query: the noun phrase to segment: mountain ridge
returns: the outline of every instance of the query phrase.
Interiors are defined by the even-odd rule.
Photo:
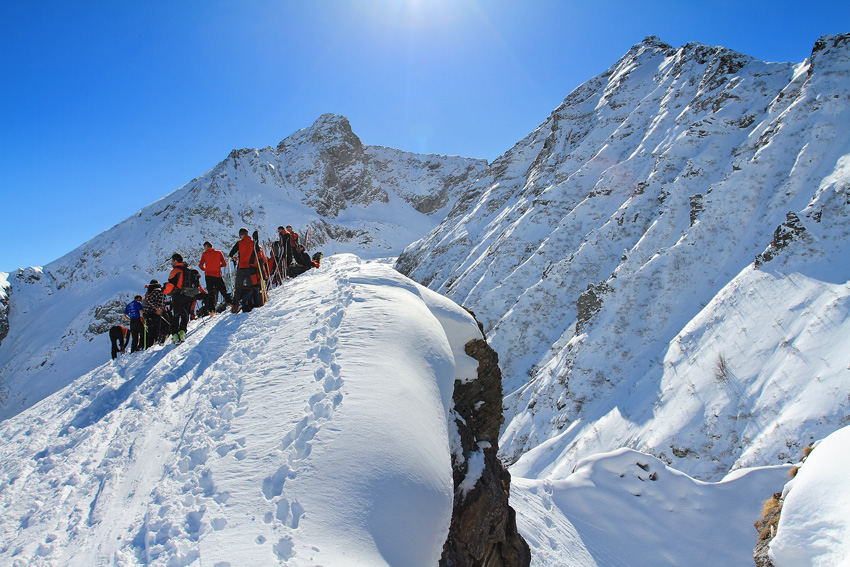
[[[807,253],[832,258],[824,291],[846,297],[844,288],[828,292],[831,281],[846,282],[850,269],[836,258],[846,257],[846,212],[848,135],[848,52],[846,35],[821,37],[812,53],[818,64],[765,63],[727,49],[690,44],[675,50],[651,37],[636,46],[602,74],[577,87],[540,127],[494,162],[458,202],[442,225],[406,249],[397,262],[397,269],[475,311],[503,362],[506,379],[506,425],[501,441],[503,458],[512,462],[559,439],[561,466],[569,467],[585,456],[627,445],[649,453],[699,478],[718,479],[733,467],[784,462],[786,442],[796,447],[841,426],[848,404],[810,410],[823,419],[821,427],[782,425],[783,435],[759,431],[753,420],[741,419],[736,395],[709,394],[734,423],[703,434],[701,420],[667,429],[659,436],[646,428],[669,380],[663,362],[684,326],[773,245],[776,230],[794,212],[806,228]],[[616,423],[604,441],[592,439],[607,420]],[[756,388],[758,371],[741,378],[741,389]],[[753,461],[744,456],[753,446],[762,455]],[[830,371],[830,384],[842,380],[842,371]],[[780,447],[770,459],[763,453],[767,446]],[[746,351],[730,338],[728,348]],[[717,422],[705,407],[707,423]]]

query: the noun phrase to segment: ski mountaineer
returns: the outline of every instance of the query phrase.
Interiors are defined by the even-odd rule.
[[[206,291],[210,296],[213,306],[217,305],[218,301],[218,293],[220,292],[225,303],[229,305],[232,301],[230,295],[227,290],[222,277],[222,271],[227,265],[223,252],[213,247],[209,240],[203,243],[204,249],[198,266],[205,274]],[[209,315],[214,315],[216,311],[214,308]]]
[[[165,304],[165,297],[161,286],[157,279],[152,279],[146,289],[147,289],[143,303],[144,309],[144,315],[147,326],[147,338],[145,348],[152,346],[155,342],[160,342],[164,320],[162,316]]]
[[[127,304],[122,316],[130,322],[131,342],[131,353],[143,350],[143,338],[145,331],[145,323],[143,315],[142,295],[136,295],[133,301]]]
[[[298,240],[299,234],[295,232],[291,225],[287,225],[286,229],[289,235],[289,243],[288,247],[289,253],[289,261],[291,262],[293,258],[299,244]]]
[[[229,255],[236,265],[236,271],[232,301],[232,313],[238,313],[241,303],[243,311],[250,311],[253,307],[253,288],[252,277],[257,273],[257,264],[253,241],[247,228],[241,227],[238,232],[240,239],[231,249]]]
[[[267,300],[266,284],[268,272],[268,263],[264,252],[259,242],[259,235],[256,229],[251,237],[254,243],[254,249],[257,259],[258,270],[254,277],[252,277],[252,281],[255,291],[255,306],[263,306]],[[259,296],[256,294],[259,290]]]
[[[292,231],[291,225],[286,227],[280,226],[278,228],[278,239],[283,249],[284,259],[281,268],[281,272],[285,275],[285,268],[292,262],[293,256],[297,242],[298,235]]]
[[[185,339],[190,313],[190,308],[195,298],[187,296],[182,293],[184,282],[184,270],[189,267],[183,260],[182,254],[174,253],[171,258],[172,262],[172,270],[169,275],[163,294],[171,296],[172,322],[171,327],[172,341],[175,345],[181,342]]]
[[[130,333],[128,328],[119,325],[117,325],[110,328],[109,335],[111,343],[111,355],[113,360],[117,357],[119,352],[123,353],[130,339]]]

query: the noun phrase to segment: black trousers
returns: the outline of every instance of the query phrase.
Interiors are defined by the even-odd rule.
[[[144,324],[141,318],[134,319],[131,319],[130,323],[131,341],[131,352],[136,352],[144,349],[143,340],[144,340],[145,328]]]
[[[113,361],[117,356],[119,351],[123,351],[126,346],[128,341],[125,336],[123,328],[119,326],[110,327],[109,336],[111,343],[111,353]]]
[[[172,335],[181,330],[185,332],[189,321],[191,308],[194,298],[186,296],[176,292],[171,295],[172,320],[171,329]]]
[[[244,301],[247,295],[253,292],[253,286],[252,277],[256,272],[256,268],[237,268],[235,277],[233,303]]]
[[[226,288],[223,278],[214,276],[206,275],[205,277],[206,285],[206,289],[212,300],[213,305],[217,305],[217,294],[220,292],[224,301],[229,304],[231,303],[231,298]]]
[[[148,348],[158,341],[160,334],[163,321],[162,317],[154,312],[144,312],[147,330],[146,342],[145,347]]]

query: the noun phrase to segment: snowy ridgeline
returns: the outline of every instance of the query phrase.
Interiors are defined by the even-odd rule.
[[[435,565],[441,554],[451,518],[453,490],[448,419],[454,380],[475,379],[477,363],[462,352],[465,342],[482,336],[472,317],[453,303],[379,264],[362,264],[354,256],[341,256],[277,290],[268,305],[249,314],[219,315],[191,328],[185,344],[160,347],[107,362],[31,408],[2,423],[0,457],[0,565],[277,565]],[[99,342],[101,359],[108,359],[107,338]]]
[[[0,563],[15,565],[162,565],[179,566],[306,565],[434,566],[442,551],[452,510],[452,428],[447,427],[454,381],[475,378],[477,363],[462,352],[466,341],[481,336],[473,319],[463,309],[378,263],[364,263],[352,256],[337,256],[274,292],[268,305],[249,314],[224,314],[193,324],[185,344],[165,346],[106,362],[31,408],[3,422],[0,431]],[[511,498],[521,531],[531,546],[534,566],[603,566],[746,565],[757,535],[752,526],[764,498],[783,488],[788,466],[741,471],[715,485],[697,481],[644,454],[623,450],[582,461],[574,474],[553,475],[544,480],[514,476]],[[105,337],[96,355],[106,361],[109,349]]]
[[[735,468],[785,463],[800,458],[803,447],[850,423],[850,367],[850,33],[818,39],[808,60],[797,64],[763,62],[725,48],[691,43],[677,49],[649,36],[606,71],[576,88],[539,128],[491,164],[438,228],[407,248],[398,260],[399,270],[474,311],[504,367],[506,421],[500,441],[502,455],[521,475],[544,476],[573,468],[583,458],[625,446],[656,455],[667,464],[705,480],[719,480]]]

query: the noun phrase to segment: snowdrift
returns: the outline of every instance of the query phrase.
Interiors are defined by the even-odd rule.
[[[818,443],[793,480],[787,485],[783,494],[784,501],[775,539],[770,543],[769,556],[776,567],[791,567],[838,566],[847,565],[850,560],[850,481],[847,472],[850,467],[850,427],[844,427]]]
[[[626,448],[590,457],[579,462],[573,472],[541,479],[512,477],[512,505],[517,510],[519,528],[532,550],[534,565],[552,567],[631,567],[751,565],[757,534],[752,525],[759,516],[764,496],[781,489],[787,480],[790,466],[765,467],[736,471],[717,483],[702,482],[671,468],[652,456]]]
[[[327,260],[320,271],[309,272],[276,291],[267,305],[248,314],[219,315],[191,328],[185,344],[159,347],[106,362],[33,407],[2,423],[0,453],[0,564],[113,565],[380,565],[433,566],[438,562],[449,526],[453,491],[448,418],[454,381],[474,379],[477,362],[463,354],[464,343],[481,336],[474,319],[455,304],[394,272],[391,268],[346,255]],[[109,358],[104,338],[102,358]]]

